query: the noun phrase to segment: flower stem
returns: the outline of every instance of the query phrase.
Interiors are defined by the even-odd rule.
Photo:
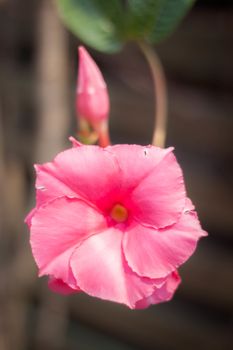
[[[78,137],[79,140],[84,144],[92,145],[98,142],[99,146],[104,147],[110,146],[111,142],[109,132],[109,130],[108,121],[93,122],[89,122],[84,118],[80,117],[79,120],[79,128],[80,132],[77,133]]]
[[[94,125],[93,126],[95,131],[97,132],[98,136],[98,140],[99,146],[104,147],[106,147],[110,145],[111,143],[109,132],[109,129],[108,122],[105,121],[98,124]]]
[[[167,123],[167,96],[166,81],[162,65],[157,55],[151,46],[145,42],[137,42],[146,59],[150,67],[153,79],[154,84],[155,98],[155,124],[152,143],[154,145],[162,148],[165,146]]]

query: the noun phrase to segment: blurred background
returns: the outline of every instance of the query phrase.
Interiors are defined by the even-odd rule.
[[[0,350],[66,350],[88,350],[92,349],[113,350],[151,349],[156,350],[219,350],[231,349],[233,338],[233,211],[233,67],[233,1],[199,0],[173,35],[157,48],[167,76],[169,100],[169,120],[167,145],[175,145],[177,157],[184,171],[188,194],[195,204],[204,229],[209,232],[209,237],[201,241],[195,254],[180,270],[183,282],[172,301],[140,311],[132,311],[123,306],[99,300],[80,294],[64,297],[54,294],[47,289],[46,279],[38,279],[36,268],[29,245],[29,233],[23,221],[26,214],[34,205],[34,180],[33,163],[51,160],[60,151],[68,146],[67,137],[76,133],[74,102],[77,71],[77,52],[78,40],[66,30],[58,17],[54,2],[47,0],[0,0],[0,331]],[[114,143],[134,143],[147,144],[151,142],[153,123],[153,87],[148,67],[142,55],[134,45],[128,45],[120,53],[113,55],[101,54],[93,50],[89,50],[102,70],[108,84],[111,100],[111,135]]]

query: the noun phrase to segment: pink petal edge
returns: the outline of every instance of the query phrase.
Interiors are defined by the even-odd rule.
[[[80,288],[79,290],[77,286],[75,289],[74,289],[70,287],[60,279],[57,279],[51,276],[50,277],[48,281],[48,287],[49,287],[51,291],[64,295],[68,295],[73,294],[79,292],[80,292]]]
[[[141,226],[137,223],[132,224],[126,231],[123,240],[123,248],[126,259],[131,269],[139,275],[142,276],[152,278],[161,278],[165,277],[177,268],[189,258],[193,253],[196,247],[198,239],[206,235],[206,232],[201,229],[199,222],[196,217],[195,213],[191,212],[184,212],[177,224],[175,224],[168,228],[161,230],[156,230],[152,228]]]
[[[136,309],[144,309],[151,305],[156,304],[163,302],[165,302],[171,300],[176,290],[181,282],[180,276],[179,276],[178,272],[175,271],[169,275],[166,281],[162,287],[160,288],[155,288],[155,289],[154,293],[150,296],[141,300],[138,301],[135,306]]]
[[[37,209],[31,220],[31,232],[30,241],[33,254],[40,271],[40,276],[45,275],[52,275],[58,279],[61,279],[70,286],[77,286],[70,267],[70,258],[76,246],[89,236],[98,232],[106,228],[107,226],[106,220],[103,215],[91,207],[81,200],[64,197],[60,197],[53,200]]]

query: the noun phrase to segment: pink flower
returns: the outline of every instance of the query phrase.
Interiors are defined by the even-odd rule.
[[[80,145],[73,139],[74,147],[59,154],[53,162],[36,166],[37,178],[36,182],[37,196],[37,205],[26,219],[31,231],[30,241],[34,257],[39,269],[39,276],[48,275],[50,288],[63,294],[82,291],[96,297],[126,304],[131,308],[142,308],[171,299],[180,281],[177,268],[186,261],[195,250],[198,239],[206,234],[201,228],[192,204],[186,196],[182,173],[171,148],[163,149],[151,146],[125,145],[110,146],[106,148]]]
[[[79,47],[79,66],[77,87],[76,98],[76,110],[79,117],[84,119],[91,123],[91,124],[100,122],[108,119],[109,109],[109,99],[107,90],[105,82],[101,73],[95,62],[93,60],[84,47]]]

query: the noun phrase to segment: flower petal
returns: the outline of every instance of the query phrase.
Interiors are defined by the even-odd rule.
[[[119,168],[114,158],[111,154],[101,147],[80,145],[80,147],[75,147],[59,154],[52,163],[48,163],[37,167],[37,181],[36,185],[37,189],[37,199],[40,204],[57,197],[65,195],[71,197],[81,198],[91,202],[102,208],[109,204],[108,198],[112,197],[114,193],[118,193],[120,184],[119,183]]]
[[[63,196],[74,197],[79,197],[62,179],[61,174],[61,170],[57,170],[56,166],[53,161],[49,163],[46,163],[42,165],[35,165],[36,175],[37,175],[36,180],[36,200],[37,208],[46,203],[59,197]]]
[[[151,278],[158,278],[165,277],[188,259],[194,251],[199,238],[206,235],[205,231],[202,230],[194,212],[184,212],[178,223],[166,229],[160,230],[156,230],[152,228],[145,227],[136,223],[132,224],[125,233],[123,240],[123,248],[126,259],[129,265],[138,275]]]
[[[26,217],[24,221],[28,226],[30,229],[31,225],[31,221],[34,215],[37,210],[37,208],[33,208],[28,214]]]
[[[80,147],[84,145],[73,137],[71,136],[70,135],[69,140],[72,144],[73,147]]]
[[[64,295],[67,295],[75,293],[81,291],[78,288],[74,289],[70,287],[60,279],[57,279],[53,277],[50,277],[48,283],[48,285],[51,291]]]
[[[101,230],[106,228],[106,220],[100,213],[81,200],[77,199],[72,199],[64,197],[60,197],[37,209],[31,220],[31,234],[30,241],[34,257],[40,270],[40,275],[52,275],[56,278],[62,279],[64,283],[67,283],[71,286],[77,285],[70,269],[69,261],[72,253],[76,246],[89,236]]]
[[[141,300],[136,303],[136,308],[138,309],[142,309],[146,308],[151,305],[171,300],[175,292],[181,281],[180,277],[176,271],[172,272],[167,278],[165,283],[163,284],[161,288],[155,288],[155,289],[154,293],[150,296]]]
[[[173,148],[171,147],[167,149],[162,149],[158,147],[150,146],[130,145],[124,144],[126,145],[116,145],[107,147],[106,150],[113,154],[116,159],[120,169],[121,187],[128,190],[132,190],[134,188],[139,185],[140,181],[145,177],[149,175],[163,159],[166,155],[172,152]]]
[[[195,211],[195,207],[192,202],[190,198],[187,197],[185,203],[185,205],[184,212]]]
[[[126,204],[130,208],[134,215],[134,216],[139,222],[155,228],[163,228],[174,224],[179,218],[185,206],[185,190],[181,168],[179,166],[173,153],[168,153],[162,160],[159,165],[152,170],[149,175],[144,178],[133,191]]]
[[[77,247],[71,258],[70,264],[74,275],[81,289],[90,295],[128,305],[130,308],[134,308],[137,301],[150,295],[151,295],[154,290],[154,285],[153,280],[142,278],[133,273],[127,264],[122,253],[122,248],[121,246],[123,233],[118,228],[109,228],[108,230],[90,237]]]

